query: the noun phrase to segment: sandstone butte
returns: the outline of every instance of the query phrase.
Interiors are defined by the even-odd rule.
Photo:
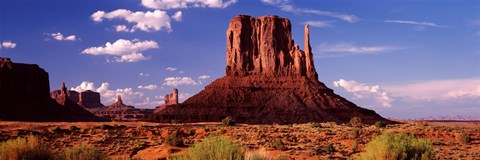
[[[37,65],[33,64],[28,64],[14,63],[8,58],[0,58],[0,120],[21,121],[105,121],[105,119],[97,117],[66,97],[67,91],[63,84],[61,92],[56,100],[50,98],[50,94],[49,77],[48,73]]]
[[[112,104],[105,107],[89,108],[87,108],[89,111],[100,117],[109,119],[115,121],[137,121],[143,119],[144,119],[145,115],[151,114],[153,113],[153,109],[144,109],[136,108],[133,106],[125,105],[120,95],[118,95],[117,100],[116,102]]]
[[[93,92],[95,91],[87,90],[82,92],[72,91],[74,90],[70,90],[68,91],[67,92],[68,98],[72,101],[85,108],[100,108],[105,106],[101,103],[101,101],[100,94],[97,92]],[[63,92],[60,90],[55,90],[50,93],[51,98],[55,99]]]
[[[200,92],[180,104],[168,105],[147,118],[151,121],[168,122],[172,120],[179,120],[185,122],[219,121],[228,116],[241,123],[274,123],[283,124],[332,121],[342,123],[348,122],[352,117],[361,117],[364,122],[371,123],[378,121],[384,121],[391,122],[371,110],[360,107],[336,94],[323,83],[318,80],[318,75],[315,68],[313,54],[311,50],[309,32],[309,26],[305,24],[304,39],[304,51],[297,45],[295,45],[291,35],[291,24],[289,19],[273,16],[264,16],[256,18],[246,15],[239,15],[231,19],[226,35],[226,76],[218,79],[208,85]]]

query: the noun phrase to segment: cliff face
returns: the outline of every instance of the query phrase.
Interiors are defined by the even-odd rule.
[[[150,116],[149,120],[154,121],[169,122],[173,119],[180,120],[184,122],[219,121],[228,116],[232,117],[237,121],[243,123],[276,123],[280,124],[333,121],[342,123],[347,122],[353,117],[361,117],[364,122],[371,123],[378,121],[388,121],[371,110],[362,108],[336,94],[319,81],[313,60],[313,55],[310,44],[309,28],[306,24],[304,35],[305,51],[301,50],[299,46],[294,44],[291,35],[291,25],[289,20],[275,16],[266,16],[255,18],[244,15],[238,15],[231,20],[227,34],[226,65],[226,76],[218,79],[206,86],[204,90],[188,99],[181,104],[168,106],[158,109],[156,113]]]
[[[227,43],[226,76],[238,76],[259,75],[271,77],[292,77],[305,76],[313,79],[317,79],[317,74],[314,67],[311,49],[309,42],[309,36],[308,24],[305,28],[305,36],[306,52],[300,50],[298,45],[294,45],[294,42],[291,37],[291,24],[289,20],[285,18],[281,18],[277,16],[265,16],[256,18],[245,15],[240,15],[233,18],[230,22],[227,32]]]
[[[78,100],[79,98],[78,104],[83,107],[86,108],[100,108],[105,106],[101,103],[100,93],[89,90],[82,92],[79,95]]]
[[[8,58],[0,58],[0,120],[23,121],[103,121],[103,119],[97,117],[78,106],[63,105],[70,102],[65,101],[65,99],[59,100],[60,104],[56,103],[54,99],[50,98],[50,86],[48,78],[48,73],[37,65],[33,64],[28,64],[14,63]],[[66,92],[63,92],[58,95],[65,97]]]
[[[96,108],[103,107],[105,106],[101,103],[100,94],[97,92],[96,92],[89,90],[83,92],[79,92],[81,93],[72,90],[68,90],[67,92],[68,98],[69,99],[73,102],[85,108]],[[63,92],[60,90],[55,90],[50,93],[50,97],[57,100],[57,99],[61,98],[60,95]]]

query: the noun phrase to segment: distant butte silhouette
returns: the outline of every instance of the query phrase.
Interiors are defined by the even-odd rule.
[[[254,124],[259,123],[273,123],[284,124],[314,122],[325,122],[330,121],[342,123],[348,122],[352,117],[361,117],[364,122],[371,123],[378,121],[388,121],[373,111],[358,106],[335,93],[318,80],[318,75],[315,68],[313,54],[311,50],[308,24],[305,25],[304,40],[304,52],[299,46],[295,44],[291,37],[291,24],[289,19],[273,16],[264,16],[256,18],[246,15],[238,15],[231,20],[226,35],[226,76],[218,79],[207,85],[205,89],[180,104],[168,105],[149,117],[150,121],[170,122],[172,120],[179,120],[185,122],[219,121],[228,116],[233,117],[237,122]]]
[[[0,120],[19,121],[102,121],[106,121],[108,120],[96,116],[84,109],[74,102],[67,98],[68,94],[64,83],[62,89],[55,100],[50,97],[49,76],[47,72],[35,64],[28,64],[14,63],[8,58],[4,58],[0,57]]]

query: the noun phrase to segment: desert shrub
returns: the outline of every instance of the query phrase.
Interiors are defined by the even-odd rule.
[[[258,150],[251,152],[245,154],[245,160],[274,160],[274,158],[270,155],[269,155],[265,149],[262,149]]]
[[[73,125],[68,128],[72,131],[78,131],[81,129],[76,126]]]
[[[358,151],[359,147],[359,146],[357,141],[353,141],[355,142],[352,142],[351,147],[350,147],[352,151],[353,153],[354,151],[354,153]]]
[[[182,123],[182,121],[177,119],[172,119],[171,122],[173,124],[178,124]]]
[[[358,138],[360,135],[360,129],[358,128],[353,128],[351,131],[351,137],[354,138]]]
[[[321,123],[315,122],[310,123],[308,124],[313,128],[321,128],[322,127]]]
[[[382,128],[386,127],[387,123],[383,121],[377,121],[375,124],[376,127],[378,128]]]
[[[225,118],[222,120],[222,125],[225,126],[234,126],[235,124],[235,122],[232,117],[229,116]]]
[[[183,146],[183,141],[181,136],[180,136],[178,131],[174,131],[176,132],[173,132],[166,137],[165,142],[167,144],[171,146],[176,146],[178,147]]]
[[[359,117],[354,117],[350,119],[349,124],[354,127],[358,127],[362,125],[362,119]]]
[[[108,158],[102,151],[92,146],[82,145],[78,146],[75,146],[71,148],[68,148],[56,158],[59,160],[107,160]]]
[[[113,126],[107,124],[103,124],[99,127],[104,130],[108,130],[113,129]]]
[[[54,157],[52,153],[46,146],[42,144],[41,140],[37,137],[31,135],[25,138],[21,138],[11,139],[4,142],[0,143],[0,160],[49,160],[54,158],[52,157]]]
[[[274,146],[273,147],[278,150],[283,150],[281,151],[286,150],[286,146],[285,145],[281,139],[282,138],[277,138],[274,143]]]
[[[331,144],[327,144],[329,145],[325,146],[324,151],[327,153],[331,153],[336,151],[333,145]]]
[[[456,138],[458,142],[459,141],[461,143],[465,144],[469,144],[471,140],[469,135],[464,133],[459,134]]]
[[[361,160],[401,160],[405,159],[412,160],[428,160],[433,158],[434,153],[432,144],[428,140],[424,139],[418,139],[413,136],[403,133],[399,133],[385,132],[380,135],[376,137],[370,142],[366,145],[365,152],[360,155],[358,159]]]
[[[216,160],[244,160],[244,153],[242,147],[238,144],[226,138],[219,136],[209,136],[202,141],[193,145],[192,147],[188,148],[188,154],[186,155],[173,157],[173,159],[184,160],[205,160],[209,159]]]

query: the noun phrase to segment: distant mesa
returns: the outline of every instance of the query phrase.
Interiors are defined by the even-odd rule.
[[[68,90],[67,93],[67,97],[72,101],[85,108],[97,108],[104,107],[104,106],[101,102],[100,94],[97,92],[96,92],[89,90],[82,92],[79,93],[79,92],[71,90]],[[63,92],[60,90],[55,90],[50,93],[51,98],[55,99]]]
[[[205,89],[180,104],[165,105],[164,107],[158,107],[156,113],[147,118],[151,121],[169,122],[173,120],[180,120],[186,122],[219,121],[228,116],[233,117],[237,122],[246,123],[276,123],[280,124],[333,121],[343,123],[347,122],[353,117],[361,117],[365,123],[373,123],[377,121],[388,121],[373,111],[358,106],[335,93],[318,80],[318,75],[315,68],[313,54],[311,50],[309,32],[309,26],[305,24],[304,41],[304,51],[291,39],[291,24],[288,19],[275,16],[264,16],[256,18],[246,15],[238,15],[231,20],[226,35],[226,76],[218,79],[207,85]]]
[[[59,97],[57,101],[51,98],[49,94],[50,90],[48,73],[37,65],[33,64],[28,64],[14,63],[8,58],[0,58],[0,120],[19,121],[106,121],[105,119],[97,117],[68,99],[65,95],[67,95],[66,90],[58,95],[64,98]]]
[[[134,108],[133,106],[129,106],[124,104],[122,99],[120,94],[119,96],[118,94],[117,99],[117,101],[115,103],[108,106],[106,107],[109,108]]]
[[[145,115],[152,114],[154,110],[152,109],[139,109],[129,105],[124,104],[124,103],[120,95],[117,96],[117,101],[114,103],[105,107],[89,108],[87,109],[91,112],[100,117],[106,118],[115,121],[138,121],[144,119]]]

